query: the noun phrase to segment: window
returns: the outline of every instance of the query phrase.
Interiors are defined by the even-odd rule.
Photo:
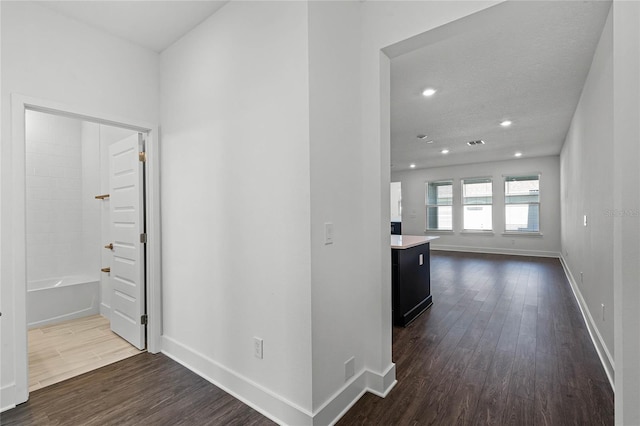
[[[452,210],[453,192],[453,180],[427,182],[427,195],[426,199],[427,227],[428,230],[438,230],[449,231],[453,230]]]
[[[539,193],[539,175],[530,175],[528,176],[509,176],[505,177],[505,232],[539,232],[539,206],[540,202]]]
[[[463,229],[474,231],[487,231],[492,230],[492,182],[491,178],[471,178],[462,180],[463,204]]]

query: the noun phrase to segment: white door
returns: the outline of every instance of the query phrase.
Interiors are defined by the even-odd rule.
[[[145,348],[145,300],[145,270],[144,245],[141,241],[144,230],[144,201],[143,171],[144,163],[139,160],[139,153],[142,149],[142,134],[135,134],[109,146],[109,172],[110,218],[111,235],[113,243],[113,259],[110,267],[111,299],[111,329],[139,349]]]

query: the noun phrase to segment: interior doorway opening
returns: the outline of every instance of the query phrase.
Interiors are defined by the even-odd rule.
[[[143,167],[137,168],[133,162],[138,160],[137,145],[143,134],[131,129],[55,114],[27,109],[25,113],[26,273],[26,309],[28,334],[29,392],[140,353],[146,346],[144,328],[140,337],[135,322],[142,322],[146,301],[144,274],[144,244],[139,244],[139,252],[130,257],[119,252],[135,249],[137,235],[129,235],[133,224],[144,231],[144,192]],[[120,161],[122,152],[114,160],[111,151],[122,143],[136,145],[132,161]],[[116,190],[130,193],[116,207],[108,195]],[[123,275],[121,263],[127,271],[133,267],[138,278]],[[142,287],[138,295],[128,290],[136,284]],[[113,173],[114,161],[119,169]],[[112,265],[121,270],[111,272]],[[137,212],[139,220],[131,218]],[[114,178],[119,187],[114,189]]]

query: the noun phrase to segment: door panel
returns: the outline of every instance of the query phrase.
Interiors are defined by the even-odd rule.
[[[111,329],[139,349],[145,349],[146,328],[142,321],[142,317],[145,313],[145,285],[144,244],[140,242],[140,236],[144,231],[144,210],[143,163],[139,161],[139,152],[141,148],[142,134],[133,135],[113,144],[109,148],[110,224],[113,243],[113,259],[110,276],[112,290],[111,309]]]

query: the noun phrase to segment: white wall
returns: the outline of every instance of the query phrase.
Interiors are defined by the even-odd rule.
[[[102,266],[101,259],[103,249],[101,234],[101,213],[102,201],[94,198],[101,193],[100,186],[101,157],[99,142],[95,137],[98,125],[95,123],[81,122],[82,188],[81,192],[82,198],[82,252],[79,257],[82,265],[80,269],[83,274],[96,280],[102,277],[100,270]]]
[[[83,249],[82,172],[81,129],[79,121],[52,115],[29,111],[26,116],[26,181],[27,281],[33,281],[73,275],[84,274],[82,258]]]
[[[17,293],[15,289],[24,289],[26,283],[13,279],[19,272],[15,268],[19,261],[19,254],[12,251],[14,239],[25,237],[16,233],[12,220],[14,211],[10,202],[12,191],[22,182],[13,182],[14,158],[21,158],[19,153],[12,153],[10,102],[10,95],[14,93],[69,105],[81,110],[98,111],[114,117],[130,117],[137,120],[154,123],[158,117],[158,54],[93,29],[30,2],[4,2],[0,3],[1,13],[1,49],[2,53],[1,76],[2,137],[0,146],[2,210],[1,271],[1,324],[0,409],[11,406],[26,396],[26,389],[16,389],[16,371],[21,372],[25,362],[15,359],[15,351],[26,346],[26,336],[16,335],[15,331],[26,318],[15,318],[16,303],[24,303],[24,295]]]
[[[613,273],[615,314],[614,327],[615,355],[615,402],[616,424],[621,425],[640,424],[640,362],[640,316],[638,310],[640,303],[640,193],[640,144],[638,138],[640,131],[640,32],[640,2],[613,1],[613,148],[614,152],[613,165],[614,210],[623,213],[614,217]]]
[[[365,369],[372,356],[367,351],[366,330],[370,330],[379,311],[364,304],[362,296],[376,291],[375,283],[366,280],[364,266],[365,251],[361,243],[367,232],[362,225],[362,182],[361,148],[357,142],[361,137],[360,121],[354,112],[358,110],[360,95],[358,73],[360,38],[360,5],[356,2],[311,2],[309,6],[309,51],[311,175],[311,237],[313,357],[313,409],[316,413],[315,424],[329,424],[366,386]],[[324,239],[324,225],[328,221],[334,226],[333,244],[326,245]],[[345,378],[345,362],[354,357],[354,377]]]
[[[412,170],[392,173],[392,180],[402,182],[403,200],[402,233],[412,235],[437,235],[441,238],[430,244],[435,249],[537,255],[546,256],[558,256],[560,252],[560,194],[559,157],[522,158],[514,160]],[[540,232],[543,236],[525,235],[504,235],[504,175],[514,175],[540,172]],[[493,181],[493,205],[492,212],[493,232],[489,234],[462,233],[461,178],[491,177]],[[425,190],[425,182],[453,179],[453,232],[442,232],[426,231]]]
[[[163,329],[163,351],[267,413],[294,425],[307,420],[311,408],[311,299],[308,40],[307,4],[302,2],[231,2],[161,54],[162,128]],[[264,339],[264,359],[254,357],[253,336]]]
[[[614,216],[613,197],[614,169],[612,144],[613,138],[613,57],[612,16],[610,15],[605,26],[561,153],[562,257],[572,277],[591,328],[595,335],[609,375],[613,376],[614,334],[613,249],[614,236],[613,231]],[[584,215],[587,215],[587,226],[584,226]]]

